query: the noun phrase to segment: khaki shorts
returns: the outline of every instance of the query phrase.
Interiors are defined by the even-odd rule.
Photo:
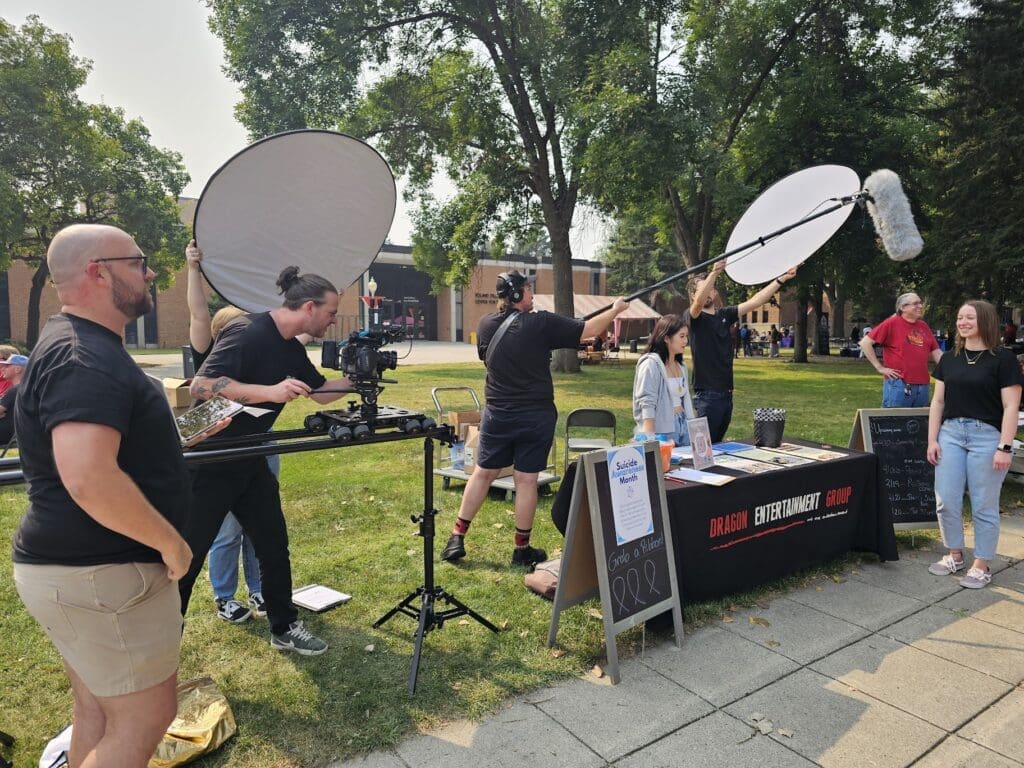
[[[14,563],[14,579],[17,590],[28,611],[42,626],[64,660],[78,675],[92,694],[99,697],[117,696],[144,690],[166,681],[177,670],[182,626],[178,585],[167,577],[165,564],[159,563],[135,563],[86,566],[38,565]]]

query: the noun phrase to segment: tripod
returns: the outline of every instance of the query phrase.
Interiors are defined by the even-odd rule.
[[[408,685],[410,694],[415,692],[423,639],[430,630],[442,628],[445,621],[461,616],[467,615],[495,633],[500,632],[497,627],[440,587],[434,584],[434,555],[433,548],[437,510],[433,506],[433,485],[432,470],[434,450],[433,439],[427,436],[424,446],[424,506],[422,514],[410,516],[413,523],[419,523],[419,535],[423,538],[424,554],[424,584],[412,592],[373,624],[373,628],[378,628],[399,612],[418,620]],[[434,605],[439,599],[454,607],[437,610]],[[419,609],[413,606],[418,599]]]

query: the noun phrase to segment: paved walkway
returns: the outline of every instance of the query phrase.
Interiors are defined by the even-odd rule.
[[[407,739],[394,750],[334,764],[330,768],[492,768],[616,766],[620,768],[654,768],[684,766],[745,768],[903,766],[1000,768],[1024,764],[1024,511],[1005,516],[992,585],[976,591],[962,589],[954,577],[931,577],[926,568],[937,552],[905,552],[897,563],[858,565],[837,581],[826,579],[773,601],[770,606],[736,613],[730,622],[706,627],[686,637],[680,651],[670,641],[622,663],[620,685],[587,676],[511,700],[497,715],[479,723],[460,721]]]

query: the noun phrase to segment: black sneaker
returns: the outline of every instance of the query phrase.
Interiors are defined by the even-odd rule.
[[[440,556],[442,560],[449,561],[457,560],[465,557],[466,553],[464,542],[464,535],[452,534],[449,538]]]
[[[547,553],[543,549],[527,546],[523,548],[515,548],[512,557],[511,562],[513,566],[526,566],[531,567],[547,560]]]
[[[249,619],[252,614],[251,610],[235,599],[223,599],[217,598],[216,602],[218,610],[216,615],[221,619],[229,622],[238,624],[243,623]]]
[[[264,599],[261,592],[255,592],[250,595],[247,602],[252,611],[252,613],[255,617],[260,618],[266,617],[267,614]]]

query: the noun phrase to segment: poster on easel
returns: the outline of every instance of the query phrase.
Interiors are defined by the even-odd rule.
[[[934,468],[927,460],[928,408],[894,408],[860,409],[856,413],[848,447],[876,454],[878,458],[880,502],[889,508],[895,529],[938,528],[934,483]]]
[[[555,644],[561,611],[592,598],[600,597],[608,658],[607,670],[613,685],[619,681],[616,635],[668,610],[672,612],[676,646],[680,648],[683,634],[682,617],[659,447],[655,442],[621,446],[584,455],[573,486],[558,586],[556,591],[548,637],[548,648]]]

